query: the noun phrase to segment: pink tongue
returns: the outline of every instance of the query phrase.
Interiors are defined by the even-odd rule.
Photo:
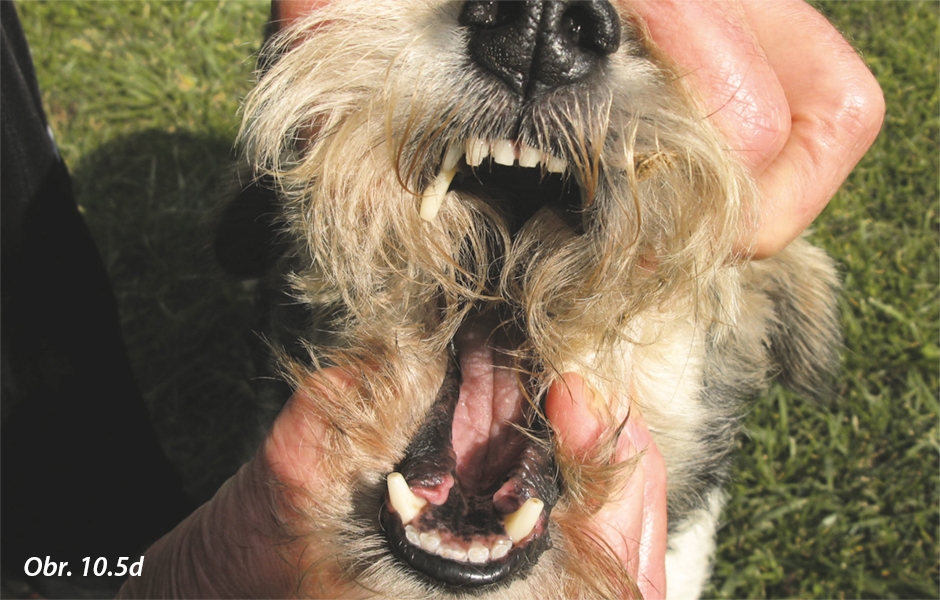
[[[453,422],[452,439],[457,461],[457,477],[463,484],[481,488],[492,484],[485,477],[486,472],[504,474],[518,453],[512,447],[521,447],[521,437],[511,424],[523,422],[523,398],[518,376],[512,365],[512,358],[491,347],[502,342],[493,332],[494,327],[478,323],[464,324],[455,339],[460,363],[462,382]]]

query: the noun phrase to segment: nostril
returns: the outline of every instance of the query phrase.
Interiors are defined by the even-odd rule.
[[[602,55],[608,55],[616,51],[620,43],[620,34],[619,19],[608,2],[593,2],[591,3],[573,3],[562,13],[559,32],[569,44],[596,52]]]
[[[579,3],[571,5],[562,15],[559,32],[568,43],[604,55],[614,53],[620,44],[620,24],[616,15],[609,11],[610,5],[591,3]]]
[[[541,2],[467,0],[462,6],[457,22],[468,30],[468,52],[473,61],[487,71],[503,80],[514,93],[525,95],[537,39],[539,18],[542,10]]]
[[[561,30],[563,34],[571,44],[577,45],[581,45],[581,35],[582,27],[586,20],[586,16],[583,11],[578,7],[567,10],[563,17]]]
[[[511,1],[481,0],[465,2],[458,20],[462,26],[473,26],[485,29],[493,29],[516,21],[519,17],[524,6],[522,2]]]

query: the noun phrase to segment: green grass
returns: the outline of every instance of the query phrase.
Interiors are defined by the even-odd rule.
[[[827,2],[820,7],[862,52],[886,92],[888,112],[882,135],[817,223],[814,240],[839,260],[846,285],[842,308],[846,347],[839,397],[827,404],[809,403],[779,389],[754,408],[747,421],[749,435],[742,437],[732,498],[724,517],[716,575],[708,594],[721,597],[938,597],[938,496],[940,481],[938,426],[938,312],[938,226],[940,20],[936,2]],[[251,411],[247,377],[250,294],[218,272],[207,249],[210,216],[229,174],[239,98],[249,89],[252,56],[260,44],[266,2],[64,2],[19,4],[21,16],[32,47],[51,122],[75,180],[79,201],[114,280],[129,348],[156,425],[192,493],[204,499],[244,457],[233,427]]]
[[[756,407],[747,422],[751,436],[743,440],[732,500],[725,514],[714,594],[727,597],[938,598],[938,294],[938,114],[938,55],[938,4],[923,2],[827,2],[820,7],[861,51],[884,89],[888,111],[881,136],[816,224],[813,239],[840,261],[845,284],[842,311],[846,347],[839,399],[827,405],[810,404],[778,389]]]

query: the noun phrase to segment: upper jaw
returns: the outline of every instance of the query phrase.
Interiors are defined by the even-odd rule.
[[[563,176],[576,171],[570,170],[566,160],[557,156],[513,139],[499,138],[483,139],[476,136],[450,143],[444,152],[435,175],[422,191],[419,214],[425,221],[433,221],[437,216],[455,177],[463,164],[474,172],[490,160],[492,164],[510,167],[515,166],[522,169],[539,169],[542,174],[557,174]]]

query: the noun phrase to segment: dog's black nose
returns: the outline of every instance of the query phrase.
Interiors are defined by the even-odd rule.
[[[481,67],[502,79],[515,93],[531,98],[552,89],[583,80],[595,70],[604,57],[616,51],[620,43],[620,23],[617,13],[607,0],[531,0],[521,1],[467,0],[462,8],[458,22],[471,31],[468,48],[471,58]]]

